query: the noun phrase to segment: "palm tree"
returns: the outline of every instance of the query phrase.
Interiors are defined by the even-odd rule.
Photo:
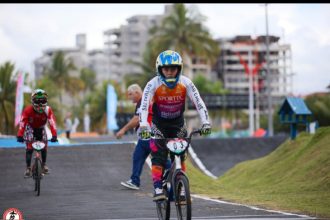
[[[72,60],[66,59],[65,59],[63,51],[59,51],[55,53],[51,67],[45,69],[44,74],[49,76],[49,78],[55,82],[57,86],[60,91],[59,96],[60,101],[62,104],[62,93],[64,89],[67,89],[71,87],[69,77],[70,79],[69,73],[71,70],[75,70],[76,68]]]
[[[187,64],[191,63],[190,59],[194,57],[205,58],[211,65],[215,62],[220,50],[217,42],[213,40],[208,31],[201,23],[207,19],[198,13],[191,13],[194,11],[189,11],[181,2],[180,4],[174,4],[172,13],[168,16],[164,18],[160,26],[156,26],[150,29],[151,39],[148,43],[148,45],[154,58],[162,51],[169,49],[175,50],[180,53],[187,68]]]
[[[88,68],[82,68],[80,72],[80,78],[84,83],[84,90],[87,91],[85,92],[94,90],[94,89],[96,82],[96,73],[92,70]]]
[[[193,83],[194,83],[198,90],[201,94],[225,94],[229,92],[225,89],[224,89],[221,81],[216,81],[208,80],[205,76],[201,74],[197,74],[195,78],[193,79]]]
[[[4,64],[0,66],[0,114],[1,112],[0,121],[0,127],[1,131],[3,131],[7,134],[9,134],[9,131],[13,131],[14,125],[14,116],[13,112],[15,112],[15,104],[16,84],[14,80],[13,79],[13,73],[15,66],[16,65],[9,63],[11,62],[5,62]]]
[[[142,73],[133,73],[125,76],[125,79],[126,85],[131,85],[129,84],[135,83],[139,84],[143,89],[149,80],[156,75],[155,66],[155,57],[152,55],[154,54],[149,47],[146,47],[146,48],[144,52],[142,62],[140,62],[129,60],[128,63],[131,64],[141,67]]]
[[[44,76],[36,81],[35,84],[35,88],[44,88],[46,91],[48,95],[48,105],[51,106],[52,109],[56,117],[56,121],[57,125],[62,125],[63,119],[61,109],[61,104],[59,100],[57,95],[58,93],[58,87],[56,83],[47,75],[48,76]],[[30,97],[28,99],[24,99],[30,101]]]

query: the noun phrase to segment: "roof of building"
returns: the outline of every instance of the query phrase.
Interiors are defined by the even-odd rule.
[[[280,114],[284,113],[288,113],[292,112],[298,115],[311,115],[312,113],[307,106],[302,98],[294,97],[287,97],[284,101],[278,113]]]

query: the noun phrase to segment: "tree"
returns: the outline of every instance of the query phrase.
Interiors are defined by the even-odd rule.
[[[149,30],[151,36],[143,54],[143,62],[137,62],[131,60],[127,63],[136,65],[141,68],[142,72],[136,73],[131,73],[128,78],[126,76],[125,81],[128,85],[132,82],[138,83],[143,89],[149,80],[156,75],[156,69],[155,64],[158,54],[162,51],[169,49],[175,50],[181,54],[184,61],[185,69],[187,66],[188,60],[192,57],[207,58],[207,59],[211,65],[216,59],[220,51],[217,42],[213,40],[206,29],[202,26],[202,22],[206,20],[205,16],[200,15],[198,11],[189,10],[185,8],[184,4],[174,4],[172,13],[169,16],[165,17],[160,26],[155,26]]]
[[[204,58],[212,64],[215,62],[220,50],[218,44],[210,35],[207,29],[202,24],[207,18],[198,13],[198,11],[188,10],[183,3],[173,5],[173,10],[168,16],[164,18],[160,26],[153,27],[150,31],[151,37],[148,46],[150,49],[150,53],[154,58],[162,51],[169,49],[175,50],[181,54],[185,65],[190,62],[191,57],[195,57]]]
[[[61,103],[60,103],[57,95],[58,93],[58,88],[56,83],[47,75],[46,75],[36,81],[36,88],[40,88],[44,89],[47,92],[48,96],[48,105],[51,106],[52,109],[56,118],[56,121],[57,125],[63,125],[63,120],[61,108]],[[24,100],[28,100],[30,104],[30,99],[31,95],[29,93],[29,97],[28,97]]]
[[[129,84],[135,83],[139,84],[142,88],[144,88],[148,81],[156,75],[155,66],[155,58],[150,48],[148,47],[147,46],[143,54],[143,60],[142,62],[138,62],[130,60],[127,62],[130,64],[136,65],[140,67],[142,71],[142,73],[133,73],[129,75],[126,75],[125,78],[126,85],[131,85]]]
[[[195,78],[194,77],[193,82],[198,89],[201,94],[224,94],[228,93],[228,91],[224,89],[221,81],[216,81],[208,80],[205,76],[201,74],[197,74]]]
[[[69,78],[70,78],[69,73],[71,70],[75,70],[76,68],[73,62],[69,59],[65,59],[63,51],[59,51],[55,53],[52,63],[51,67],[44,70],[44,74],[49,76],[50,79],[54,81],[60,91],[59,96],[60,101],[62,104],[62,93],[64,89],[70,89],[71,86]]]
[[[96,73],[92,70],[88,68],[82,68],[80,72],[80,78],[84,83],[84,90],[87,91],[92,91],[94,89],[96,82]]]
[[[330,106],[330,93],[325,93],[323,94],[317,94],[311,95],[305,98],[306,105],[307,105],[312,113],[313,117],[314,120],[318,121],[320,127],[321,126],[330,126],[330,110],[329,112]]]
[[[15,105],[16,83],[14,79],[13,81],[13,73],[15,66],[15,65],[9,62],[5,62],[4,64],[0,66],[0,110],[1,114],[0,121],[0,130],[1,132],[5,132],[7,134],[14,131],[14,119]]]
[[[106,119],[107,97],[107,88],[108,84],[111,84],[114,88],[118,99],[122,99],[125,94],[120,91],[120,84],[119,84],[112,80],[107,80],[109,81],[103,81],[102,85],[101,85],[91,92],[84,101],[85,104],[89,102],[90,108],[91,126],[92,130],[95,130],[102,133],[106,132],[107,118]],[[118,110],[119,106],[117,106]]]

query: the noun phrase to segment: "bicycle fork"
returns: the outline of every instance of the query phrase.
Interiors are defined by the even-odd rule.
[[[41,179],[43,175],[41,171],[40,176],[38,174],[38,169],[37,171],[36,166],[41,166],[37,168],[41,170],[42,170],[42,161],[40,152],[36,151],[34,159],[33,168],[32,166],[33,176],[34,178],[38,178],[39,177]],[[38,163],[37,160],[38,161],[40,161],[39,165]]]
[[[174,158],[175,163],[175,167],[171,182],[172,187],[175,188],[175,182],[177,181],[176,178],[179,175],[187,176],[186,175],[182,169],[181,161],[181,157],[177,155],[175,155],[175,160]],[[184,193],[184,188],[182,188],[180,192],[178,193],[180,194],[176,194],[179,192],[175,192],[174,194],[174,198],[179,197],[181,193],[182,194],[184,195],[185,191]]]

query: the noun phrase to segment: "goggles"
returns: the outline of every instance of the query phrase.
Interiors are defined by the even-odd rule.
[[[47,100],[45,99],[35,99],[33,102],[36,104],[46,104],[47,102]]]

